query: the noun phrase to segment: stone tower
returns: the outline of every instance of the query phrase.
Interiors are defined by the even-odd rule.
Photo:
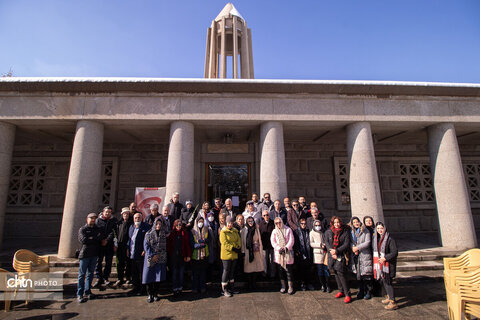
[[[232,56],[232,75],[234,79],[242,78],[243,79],[253,79],[254,76],[251,31],[247,26],[246,21],[236,9],[232,3],[228,3],[214,20],[212,21],[211,26],[207,31],[207,39],[204,78],[227,78],[227,56]],[[240,65],[239,62],[239,55],[240,57]]]

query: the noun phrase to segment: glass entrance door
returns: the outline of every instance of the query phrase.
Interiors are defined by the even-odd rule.
[[[250,164],[244,163],[206,163],[206,198],[213,206],[215,197],[220,197],[223,203],[226,198],[231,198],[234,206],[238,206],[243,211],[250,192],[249,182],[250,180]]]

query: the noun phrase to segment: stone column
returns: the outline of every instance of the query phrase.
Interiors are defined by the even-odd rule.
[[[287,196],[287,183],[284,146],[283,127],[281,122],[270,121],[271,122],[262,123],[260,130],[260,191],[261,195],[267,192],[271,194],[272,200],[280,199],[281,200]]]
[[[233,16],[233,65],[233,78],[236,79],[238,78],[238,35],[237,30],[238,26],[237,23],[237,17]]]
[[[222,24],[221,41],[221,47],[220,54],[221,58],[220,65],[220,74],[219,78],[221,78],[225,79],[227,76],[227,67],[226,46],[226,23],[225,16],[224,18],[223,16],[221,26]]]
[[[15,136],[15,126],[7,123],[0,122],[0,249],[2,245],[4,233],[3,232],[4,229],[5,213],[7,205],[7,198],[8,194],[10,177],[11,167],[11,163],[13,151]]]
[[[78,240],[78,231],[80,227],[86,223],[86,217],[88,213],[93,212],[98,213],[101,196],[102,182],[102,160],[104,128],[103,124],[91,121],[82,120],[77,123],[76,132],[74,141],[64,207],[58,255],[60,258],[73,257],[76,249],[80,246]]]
[[[444,123],[431,126],[428,129],[428,133],[430,160],[432,170],[440,231],[442,246],[460,249],[469,249],[477,246],[477,242],[468,193],[465,181],[463,169],[459,150],[454,125],[451,123]]]
[[[347,147],[349,166],[349,184],[352,216],[356,216],[363,220],[363,217],[368,215],[373,217],[375,222],[380,221],[384,222],[383,210],[375,158],[371,129],[369,122],[359,122],[347,126]]]
[[[170,131],[170,138],[167,168],[166,187],[166,201],[171,198],[172,194],[175,192],[180,192],[180,200],[184,200],[194,199],[194,125],[188,122],[182,121],[176,121],[171,124]]]

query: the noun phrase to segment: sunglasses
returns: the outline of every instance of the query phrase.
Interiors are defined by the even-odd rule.
[[[300,223],[300,225],[306,225],[306,223]]]
[[[270,215],[266,214],[268,215],[261,215],[264,217],[268,217]]]

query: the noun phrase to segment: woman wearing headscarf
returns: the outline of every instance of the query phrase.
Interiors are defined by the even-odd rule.
[[[327,255],[325,243],[325,239],[323,227],[323,222],[320,220],[315,220],[313,224],[313,229],[311,230],[309,235],[310,239],[310,244],[313,250],[313,261],[317,268],[317,272],[321,285],[321,290],[324,292],[330,292],[329,282],[328,281],[330,276],[327,265],[326,260]]]
[[[220,252],[218,241],[219,241],[219,232],[222,230],[219,230],[219,222],[215,220],[215,215],[213,211],[210,211],[207,215],[207,217],[204,222],[210,234],[208,239],[209,253],[207,269],[207,282],[213,282],[213,275],[216,268],[218,268],[218,264]]]
[[[274,258],[275,262],[278,266],[278,270],[280,277],[281,286],[280,293],[286,293],[286,282],[288,282],[288,293],[292,295],[294,291],[293,286],[293,272],[294,254],[293,250],[294,244],[294,237],[292,229],[284,225],[283,221],[279,216],[274,219],[275,228],[272,232],[270,240],[273,248],[274,248]]]
[[[160,282],[166,279],[167,250],[166,245],[167,242],[166,237],[163,217],[159,216],[154,220],[152,229],[146,233],[144,243],[144,249],[145,253],[143,274],[141,283],[146,284],[148,297],[147,301],[150,303],[154,301],[158,301],[160,299],[157,295]]]
[[[204,220],[202,217],[198,217],[192,229],[192,239],[193,245],[192,262],[192,292],[195,293],[199,292],[204,293],[206,290],[206,274],[211,247],[209,245],[210,239],[212,236],[204,222]]]
[[[358,217],[352,217],[350,223],[351,229],[350,233],[351,249],[351,261],[352,271],[356,276],[359,283],[359,290],[357,294],[357,299],[364,299],[369,300],[371,296],[373,269],[371,235],[367,228],[363,226]]]
[[[220,235],[221,253],[220,257],[222,261],[223,266],[222,283],[221,281],[222,289],[222,294],[227,297],[231,297],[232,295],[231,291],[233,291],[234,281],[234,275],[235,267],[238,257],[238,253],[241,252],[241,239],[239,233],[237,229],[233,227],[233,218],[229,216],[226,220],[226,225],[221,231]]]
[[[185,263],[189,262],[191,258],[190,233],[183,227],[181,219],[174,220],[174,222],[172,231],[167,238],[167,246],[169,258],[168,259],[172,273],[172,282],[174,295],[181,293],[183,289],[183,282]]]
[[[372,267],[373,265],[373,241],[375,233],[375,223],[373,217],[369,216],[365,216],[363,219],[363,224],[368,232],[370,233],[371,238],[371,242],[370,246],[372,251]],[[382,286],[381,284],[372,277],[371,286],[372,284],[371,291],[371,296],[381,296]]]
[[[350,243],[349,228],[343,225],[341,219],[336,216],[332,216],[330,224],[330,229],[327,230],[325,234],[326,245],[328,252],[328,268],[334,272],[339,292],[334,296],[337,298],[345,297],[344,300],[345,303],[350,303],[351,301],[350,291],[346,277],[347,271],[347,265],[346,254],[348,254],[350,247]]]
[[[396,274],[396,268],[398,252],[395,240],[390,235],[385,226],[382,222],[376,222],[376,232],[374,236],[373,245],[374,278],[382,283],[383,288],[386,292],[386,299],[382,300],[382,303],[386,305],[385,309],[390,310],[394,310],[398,308],[398,306],[395,301],[395,297],[392,284],[392,280]]]
[[[373,240],[375,232],[375,224],[374,219],[370,216],[365,216],[363,219],[363,224],[368,232],[369,232],[372,240]],[[371,246],[373,249],[373,243],[372,241]]]
[[[247,222],[245,226],[245,230],[241,236],[242,244],[241,248],[245,256],[244,261],[244,271],[248,277],[248,288],[251,290],[255,289],[255,283],[258,273],[264,271],[263,248],[260,232],[256,223],[253,217],[248,217]]]

